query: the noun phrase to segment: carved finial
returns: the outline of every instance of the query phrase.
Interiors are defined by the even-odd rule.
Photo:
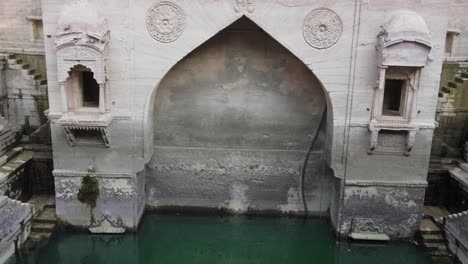
[[[255,9],[255,0],[236,0],[236,4],[235,9],[236,12],[243,12],[248,11],[246,12],[252,13]]]

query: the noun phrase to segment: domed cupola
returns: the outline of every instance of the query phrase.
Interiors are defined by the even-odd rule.
[[[382,29],[378,36],[379,64],[382,66],[396,66],[419,67],[423,67],[427,64],[430,51],[432,47],[431,39],[431,35],[424,20],[420,15],[413,11],[407,10],[401,10],[394,13],[386,23],[381,27]]]
[[[55,37],[56,49],[63,45],[72,44],[77,44],[91,46],[102,51],[109,40],[109,32],[107,20],[99,16],[94,5],[85,0],[77,1],[65,7],[61,14],[56,27],[56,35]]]

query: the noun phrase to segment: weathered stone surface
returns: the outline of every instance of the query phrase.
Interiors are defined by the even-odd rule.
[[[468,263],[468,210],[460,213],[456,214],[449,215],[446,219],[444,227],[450,251],[463,263]]]
[[[212,207],[222,206],[243,210],[250,207],[299,211],[298,175],[301,157],[318,123],[317,111],[327,104],[326,136],[321,141],[326,173],[333,182],[320,187],[314,172],[308,173],[307,196],[312,209],[330,208],[331,220],[337,230],[346,233],[352,220],[357,217],[383,218],[383,231],[392,237],[406,237],[412,234],[419,220],[424,191],[437,99],[438,86],[444,53],[443,49],[450,15],[448,4],[440,1],[368,1],[346,2],[335,0],[326,2],[314,1],[189,1],[182,0],[170,1],[182,9],[186,19],[183,32],[171,42],[156,42],[147,29],[147,14],[156,2],[148,0],[132,1],[113,2],[111,9],[105,1],[92,2],[108,21],[111,34],[107,72],[113,121],[108,127],[113,140],[110,148],[91,146],[68,147],[66,134],[57,122],[61,117],[63,99],[58,81],[57,60],[54,43],[46,38],[45,45],[49,85],[51,127],[53,139],[58,215],[64,221],[85,227],[89,225],[89,210],[75,199],[78,184],[89,166],[96,166],[105,197],[101,197],[95,210],[97,214],[121,218],[123,227],[132,228],[137,225],[144,206],[145,188],[150,205],[167,204],[176,205],[194,203]],[[420,72],[413,99],[411,126],[420,129],[410,138],[411,155],[367,155],[371,137],[368,127],[371,118],[377,75],[376,36],[394,11],[403,7],[416,12],[424,20],[431,35],[432,47],[428,63]],[[275,46],[256,38],[243,37],[241,30],[229,41],[245,48],[234,50],[215,49],[212,60],[197,60],[198,47],[242,16],[248,17],[308,67],[307,71],[288,64],[292,56],[280,57]],[[329,9],[339,17],[343,30],[335,44],[323,49],[312,48],[304,38],[304,20],[311,11],[322,8]],[[44,35],[54,35],[60,13],[70,2],[43,0]],[[323,88],[323,95],[296,92],[303,91],[318,91],[316,84],[295,82],[313,79]],[[267,151],[242,153],[230,149],[251,147]],[[268,87],[277,87],[283,78],[289,81],[279,90],[262,88],[263,79]],[[367,181],[368,186],[347,186],[350,181]],[[175,83],[169,89],[162,84],[173,75]],[[214,55],[232,51],[227,60],[220,60]],[[319,158],[311,157],[311,168],[319,168]],[[119,179],[120,175],[128,177],[114,185],[105,179]],[[319,196],[331,205],[318,206]],[[225,65],[232,67],[226,76],[222,76]],[[360,198],[359,191],[373,194]],[[207,197],[195,190],[207,190]],[[268,194],[264,186],[273,186]],[[267,103],[274,103],[270,108],[263,108]],[[210,41],[221,41],[218,35]],[[197,75],[205,79],[190,78]],[[306,90],[298,87],[314,88]]]
[[[15,240],[18,240],[18,246],[24,243],[29,235],[31,223],[29,221],[35,211],[32,205],[11,199],[5,196],[0,196],[0,263],[5,263],[15,252]]]
[[[425,189],[425,185],[412,187],[408,186],[398,186],[398,184],[388,184],[388,186],[378,186],[375,182],[373,186],[345,186],[344,200],[341,224],[341,233],[346,234],[351,228],[352,224],[355,219],[362,218],[374,219],[376,227],[383,233],[393,238],[407,238],[412,237],[420,222],[422,217],[421,211],[422,209]]]

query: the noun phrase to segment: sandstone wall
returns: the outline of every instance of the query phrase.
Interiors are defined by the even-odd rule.
[[[13,1],[1,1],[0,6],[0,52],[9,52],[31,54],[44,54],[44,44],[41,31],[42,31],[41,10],[41,2],[37,0],[15,0]]]
[[[448,21],[448,5],[439,1],[350,1],[291,1],[287,0],[267,1],[195,1],[173,0],[180,11],[176,17],[184,21],[184,27],[176,27],[177,33],[159,41],[151,36],[159,25],[147,25],[147,14],[156,2],[147,0],[114,1],[91,1],[108,21],[111,33],[108,74],[113,120],[109,128],[112,142],[110,148],[87,146],[70,147],[63,129],[56,121],[61,117],[62,97],[57,79],[57,62],[53,38],[45,40],[53,140],[55,177],[58,217],[71,224],[85,226],[90,222],[87,208],[76,200],[76,193],[88,167],[94,166],[104,195],[98,203],[96,212],[122,217],[124,226],[135,227],[138,223],[142,210],[145,163],[155,160],[176,166],[187,160],[203,158],[192,152],[176,153],[155,148],[155,133],[158,120],[154,120],[158,89],[163,79],[177,63],[195,49],[241,17],[246,16],[292,53],[310,69],[324,88],[327,111],[326,133],[330,136],[323,146],[326,164],[334,178],[333,187],[329,189],[331,218],[335,228],[343,234],[348,233],[353,218],[366,217],[386,219],[389,232],[395,237],[411,235],[420,220],[412,214],[419,214],[426,181],[439,85]],[[424,19],[431,34],[432,51],[427,66],[422,69],[417,91],[414,122],[418,129],[410,156],[402,154],[368,155],[370,139],[369,125],[377,77],[376,36],[393,12],[403,7],[415,11]],[[54,36],[61,9],[73,1],[42,0],[45,35]],[[322,20],[308,14],[319,7],[332,10],[335,15],[325,11],[325,21],[332,31],[322,41],[311,39],[311,34],[303,30],[304,24]],[[290,127],[296,127],[295,132],[288,132],[288,137],[298,139],[310,133],[312,127],[300,126],[288,117]],[[192,98],[205,98],[203,93],[180,90],[182,97],[175,101],[179,104]],[[293,170],[300,160],[299,156],[287,157],[282,156],[281,160],[293,161],[286,166]],[[401,138],[389,138],[389,144],[398,149],[406,144]],[[165,192],[182,185],[176,181],[177,177],[167,177],[164,182],[172,181]],[[165,135],[177,135],[176,120],[168,120],[168,126],[173,128]],[[202,120],[193,119],[180,126],[200,126]],[[215,189],[232,190],[213,181],[206,181]],[[255,166],[273,159],[256,156]],[[246,158],[246,153],[230,153],[231,157]],[[222,105],[212,111],[214,116],[227,106]],[[306,114],[293,117],[300,121],[305,120]],[[203,147],[209,145],[208,137],[204,138]],[[196,164],[187,164],[195,172]],[[213,152],[208,156],[224,157]],[[217,200],[227,200],[225,190],[222,198]],[[308,141],[297,140],[298,146]],[[201,71],[202,63],[193,72]],[[289,96],[280,104],[294,98]],[[246,2],[253,2],[254,6],[247,6]],[[267,114],[265,110],[257,113]]]

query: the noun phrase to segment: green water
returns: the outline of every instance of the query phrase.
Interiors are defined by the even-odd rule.
[[[287,263],[346,264],[425,264],[432,263],[431,258],[426,255],[423,250],[410,243],[397,243],[368,245],[360,244],[337,244],[326,220],[316,219],[303,220],[299,219],[198,216],[152,215],[146,216],[139,232],[135,235],[129,234],[121,236],[77,234],[58,234],[36,257],[35,263],[51,264],[56,263],[78,264],[93,263],[161,263],[175,264],[182,263],[198,263],[202,264],[219,263],[247,264],[254,263],[283,264]]]

